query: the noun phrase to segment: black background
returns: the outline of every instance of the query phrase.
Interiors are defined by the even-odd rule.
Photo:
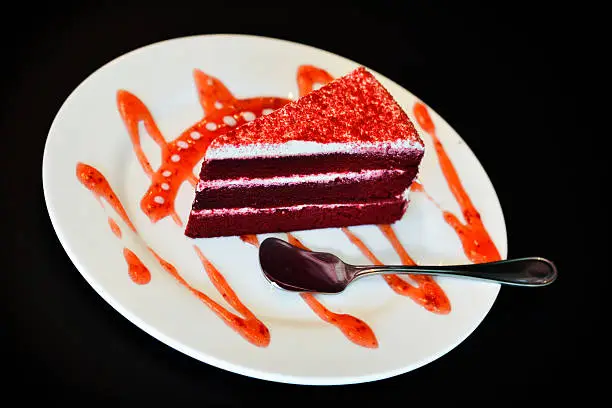
[[[605,148],[611,132],[603,124],[610,114],[596,114],[598,96],[604,96],[602,56],[610,51],[603,37],[606,27],[600,21],[603,11],[591,8],[587,2],[536,7],[534,3],[469,6],[461,2],[372,2],[361,5],[294,2],[294,7],[273,9],[266,1],[251,2],[248,8],[221,7],[219,2],[161,3],[100,2],[92,3],[13,4],[2,12],[2,59],[0,128],[3,234],[0,308],[4,379],[0,388],[23,401],[33,399],[134,403],[244,406],[259,401],[270,404],[347,402],[360,406],[395,402],[434,406],[464,401],[563,401],[576,396],[589,401],[601,392],[595,371],[609,354],[602,331],[611,321],[601,303],[610,267],[606,266],[609,220],[604,198],[610,174]],[[386,75],[424,100],[453,126],[477,155],[495,185],[506,218],[510,257],[538,255],[556,261],[561,277],[550,287],[535,289],[503,287],[489,315],[470,337],[442,358],[412,372],[386,380],[353,386],[321,387],[284,385],[243,377],[208,366],[171,349],[134,326],[102,300],[75,269],[56,238],[45,207],[41,179],[42,156],[47,132],[58,109],[72,90],[98,67],[130,50],[165,39],[205,33],[245,33],[275,37],[312,45],[347,57]]]

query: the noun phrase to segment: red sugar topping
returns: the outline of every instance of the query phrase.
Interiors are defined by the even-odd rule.
[[[265,144],[280,144],[294,140],[324,143],[360,143],[391,142],[399,140],[407,140],[424,145],[408,117],[391,95],[365,68],[361,67],[294,101],[275,111],[216,138],[211,145],[210,149],[218,148],[227,145],[237,146],[260,143]]]

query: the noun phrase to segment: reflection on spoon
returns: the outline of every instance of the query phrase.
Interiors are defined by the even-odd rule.
[[[353,281],[362,277],[379,274],[406,274],[417,275],[421,274],[473,279],[517,286],[536,287],[549,285],[557,278],[556,266],[550,261],[539,257],[531,257],[475,264],[438,266],[368,265],[360,266],[347,264],[334,255],[329,253],[304,250],[277,238],[267,238],[261,244],[259,250],[259,259],[262,270],[267,279],[280,288],[292,291],[304,292],[337,293],[341,292]]]

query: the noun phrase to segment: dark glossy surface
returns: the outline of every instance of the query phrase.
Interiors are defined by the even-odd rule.
[[[346,265],[337,257],[329,253],[309,251],[298,248],[282,240],[274,238],[266,238],[259,247],[259,255],[260,265],[265,276],[273,283],[286,290],[334,293],[342,291],[350,282],[352,277]]]
[[[68,406],[153,406],[244,407],[260,401],[270,406],[337,405],[378,407],[417,406],[497,405],[500,401],[529,406],[552,406],[559,402],[596,403],[605,392],[602,373],[609,310],[601,302],[607,298],[609,238],[608,157],[609,115],[596,115],[602,97],[606,49],[607,13],[584,2],[547,4],[491,2],[477,6],[462,2],[373,2],[342,5],[289,2],[293,7],[270,9],[265,2],[252,2],[244,10],[206,1],[161,3],[86,2],[12,3],[2,10],[3,61],[0,70],[2,156],[0,176],[3,268],[0,277],[0,338],[3,348],[3,403],[10,405],[13,396],[21,404],[37,399],[45,405],[59,401]],[[540,255],[555,261],[562,275],[554,284],[537,291],[503,286],[490,312],[476,330],[456,348],[435,361],[405,375],[359,386],[301,387],[254,380],[205,365],[157,341],[121,316],[91,288],[71,263],[53,231],[44,204],[41,177],[42,154],[47,132],[60,106],[76,86],[100,66],[137,47],[175,37],[216,32],[257,34],[297,41],[335,52],[379,71],[424,100],[460,134],[479,159],[493,183],[504,211],[510,257]],[[294,352],[299,353],[300,338],[296,338]]]

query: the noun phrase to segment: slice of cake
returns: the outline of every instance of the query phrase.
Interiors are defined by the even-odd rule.
[[[216,138],[206,152],[185,234],[194,238],[266,233],[369,224],[390,224],[402,218],[407,205],[406,193],[416,175],[424,152],[424,145],[407,115],[383,86],[365,68],[360,68],[265,116],[260,117]]]

